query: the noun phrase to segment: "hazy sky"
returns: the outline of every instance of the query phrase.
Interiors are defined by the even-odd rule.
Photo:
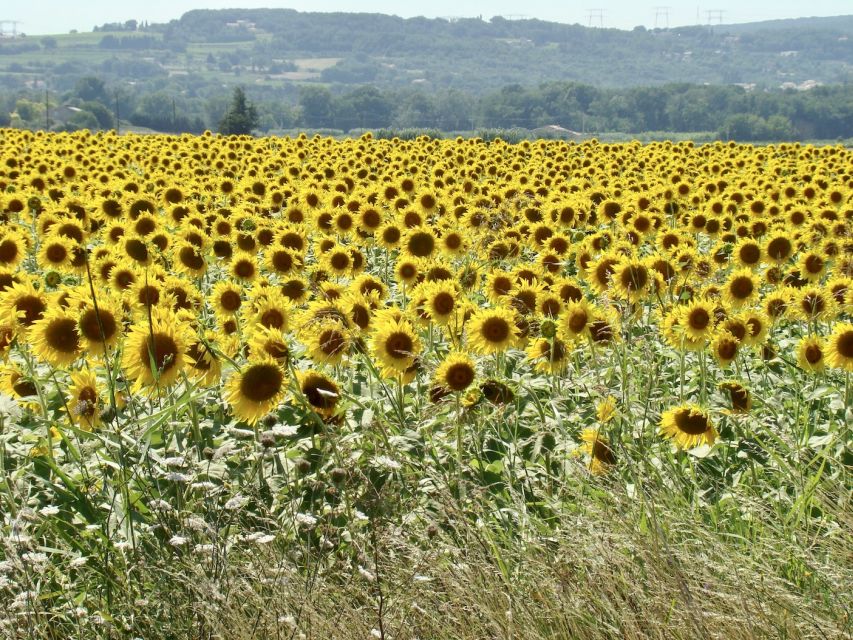
[[[590,8],[603,8],[604,26],[629,29],[637,25],[655,26],[656,6],[669,5],[669,26],[707,23],[707,10],[724,10],[723,22],[732,23],[781,18],[840,15],[853,13],[853,0],[757,0],[749,2],[725,0],[707,0],[703,3],[680,3],[657,0],[638,2],[631,0],[470,0],[432,0],[428,3],[402,2],[398,0],[363,0],[356,2],[341,0],[291,0],[283,2],[274,0],[250,2],[234,0],[21,0],[17,2],[3,1],[0,10],[0,20],[18,20],[23,22],[17,29],[29,34],[64,33],[72,29],[88,32],[96,24],[132,19],[164,22],[178,17],[185,11],[201,8],[256,7],[283,7],[306,11],[334,11],[387,13],[408,17],[422,15],[429,17],[444,16],[474,17],[480,15],[487,19],[495,15],[523,15],[558,22],[588,24]],[[665,16],[660,12],[657,17],[657,26],[665,26]]]

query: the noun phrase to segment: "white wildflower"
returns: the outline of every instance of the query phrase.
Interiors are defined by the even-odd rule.
[[[371,572],[365,568],[359,565],[358,571],[362,578],[369,582],[375,582],[375,575]]]
[[[296,523],[302,526],[307,527],[313,527],[317,522],[317,518],[309,514],[299,513],[295,516]]]
[[[295,435],[298,431],[298,427],[291,425],[274,425],[270,430],[274,435],[284,437],[290,437]]]
[[[242,508],[248,502],[248,498],[239,494],[237,494],[225,503],[225,509],[230,510],[238,510]]]
[[[170,472],[164,475],[164,477],[166,480],[178,483],[185,483],[189,482],[191,478],[187,475],[182,473],[176,472]]]
[[[384,455],[379,455],[381,456],[376,456],[373,460],[373,464],[379,468],[383,468],[390,471],[397,470],[401,468],[401,464],[389,457]]]
[[[186,537],[175,535],[169,541],[170,546],[179,547],[185,545],[189,541]]]
[[[172,468],[179,468],[185,466],[186,460],[184,456],[176,456],[174,457],[168,457],[163,461],[166,466]]]
[[[40,510],[41,515],[48,517],[53,516],[59,513],[59,508],[53,505],[48,506],[44,507]]]

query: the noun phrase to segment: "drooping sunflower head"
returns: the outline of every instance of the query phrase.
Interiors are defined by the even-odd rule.
[[[718,387],[726,393],[731,403],[731,413],[738,414],[743,413],[747,413],[751,410],[752,404],[752,398],[749,390],[740,383],[734,380],[728,380],[720,383]]]
[[[826,346],[823,339],[814,335],[810,335],[799,341],[797,352],[797,361],[799,366],[805,371],[811,373],[818,373],[824,371],[826,364]]]
[[[101,424],[101,417],[102,401],[96,376],[89,370],[72,373],[71,378],[72,383],[68,390],[67,405],[71,420],[82,429],[86,431],[92,431]]]
[[[138,390],[168,387],[175,383],[188,364],[188,350],[192,340],[192,332],[186,322],[170,311],[154,307],[150,317],[141,317],[131,327],[124,344],[122,355],[122,366],[128,378],[134,381],[134,387]]]
[[[333,415],[340,399],[340,389],[334,380],[317,371],[310,370],[297,373],[299,390],[310,408],[324,418],[328,418]]]
[[[616,457],[611,447],[609,440],[596,428],[585,428],[581,435],[581,440],[583,444],[580,451],[588,457],[589,461],[588,463],[590,472],[594,475],[605,475],[616,462]]]
[[[717,433],[707,412],[696,405],[690,404],[683,404],[665,411],[662,415],[660,427],[660,434],[672,440],[677,447],[685,449],[692,448],[702,444],[710,445],[714,443]]]

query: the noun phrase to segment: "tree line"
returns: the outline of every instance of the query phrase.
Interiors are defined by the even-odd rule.
[[[415,88],[395,90],[366,85],[344,92],[321,84],[303,83],[289,100],[260,99],[248,89],[248,105],[253,106],[252,129],[258,132],[276,132],[295,129],[331,130],[345,133],[359,129],[429,129],[446,132],[475,131],[479,129],[535,129],[551,125],[581,133],[704,132],[717,138],[760,141],[798,139],[840,139],[853,137],[853,85],[822,86],[805,91],[751,91],[739,86],[711,86],[676,83],[658,86],[611,89],[574,82],[551,82],[530,86],[512,84],[482,96],[454,89],[434,90]],[[77,109],[71,128],[113,128],[116,111],[124,122],[165,132],[200,132],[206,129],[218,130],[233,98],[227,92],[205,98],[192,97],[163,89],[138,95],[121,86],[113,88],[97,77],[84,77],[69,91],[53,100]],[[25,91],[0,95],[0,123],[37,127],[44,126],[43,95]]]

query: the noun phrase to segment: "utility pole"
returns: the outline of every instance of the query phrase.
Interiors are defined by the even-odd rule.
[[[587,13],[588,15],[588,26],[591,27],[593,26],[593,22],[595,19],[598,23],[599,28],[603,28],[604,10],[600,8],[593,9],[588,9]]]
[[[654,6],[655,12],[655,29],[659,28],[659,22],[662,18],[664,24],[664,28],[669,29],[669,12],[671,7],[667,6]]]
[[[114,91],[115,105],[115,122],[116,134],[119,135],[120,133],[119,104],[119,99],[118,90]]]

